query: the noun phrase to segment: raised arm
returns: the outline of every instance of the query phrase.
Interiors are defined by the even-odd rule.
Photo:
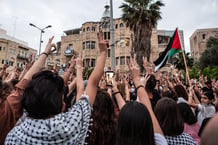
[[[34,74],[38,72],[44,67],[46,59],[47,59],[48,55],[49,55],[54,51],[56,50],[56,46],[53,42],[52,44],[52,41],[54,37],[54,36],[50,38],[48,42],[44,52],[39,56],[39,58],[33,65],[25,75],[23,78],[24,79],[31,80],[31,79],[33,75]],[[53,48],[55,49],[52,49]]]
[[[117,87],[117,83],[114,77],[113,79],[113,88],[112,89],[113,91],[112,96],[114,94],[119,108],[121,111],[122,108],[126,103],[121,95],[121,94]]]
[[[62,78],[63,78],[65,86],[66,85],[68,85],[68,81],[70,76],[73,72],[75,68],[76,62],[74,55],[71,59],[71,61],[70,65],[68,69],[64,74]]]
[[[132,60],[130,64],[128,64],[132,78],[134,83],[136,87],[137,96],[139,97],[140,102],[144,104],[147,108],[151,116],[151,117],[153,124],[154,131],[155,133],[159,133],[163,135],[162,129],[161,129],[159,124],[153,111],[151,105],[150,101],[148,97],[148,95],[140,81],[139,72],[139,68],[134,65],[133,61]]]
[[[79,98],[80,98],[84,91],[84,87],[83,76],[83,69],[82,64],[83,66],[83,60],[81,56],[81,55],[77,58],[76,63],[77,74],[76,72],[77,76],[77,82],[76,80],[77,88],[77,93],[76,100],[77,102]]]
[[[88,80],[88,83],[86,89],[86,93],[89,97],[90,101],[92,107],[93,106],[95,99],[96,95],[99,82],[103,73],[104,68],[106,60],[107,48],[107,42],[103,40],[103,33],[101,32],[99,33],[98,34],[98,39],[100,54],[100,56],[92,73]]]

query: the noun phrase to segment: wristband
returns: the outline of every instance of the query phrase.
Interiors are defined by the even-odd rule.
[[[138,90],[138,89],[142,87],[144,88],[144,86],[142,85],[138,85],[140,86],[137,86],[135,90],[136,91],[136,95]]]
[[[44,52],[40,54],[43,55],[43,54],[47,56],[48,58],[48,53]]]
[[[111,94],[114,95],[114,96],[119,93],[120,95],[121,93],[122,92],[118,91]]]

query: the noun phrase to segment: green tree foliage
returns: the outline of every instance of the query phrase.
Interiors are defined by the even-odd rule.
[[[195,66],[194,66],[189,70],[189,74],[190,78],[193,78],[198,79],[199,77],[199,73],[197,73],[201,70]]]
[[[161,6],[165,6],[164,5],[160,0],[155,1],[151,0],[124,0],[124,3],[119,7],[121,8],[123,13],[122,16],[123,21],[126,23],[127,27],[130,27],[130,31],[131,29],[133,33],[133,47],[136,54],[136,58],[137,62],[142,69],[143,67],[143,56],[147,56],[148,61],[150,60],[151,46],[151,42],[152,28],[156,27],[157,23],[157,21],[161,19],[161,14],[160,10]]]
[[[177,68],[179,70],[184,70],[185,72],[185,66],[184,59],[182,53],[183,52],[181,52],[177,54],[173,57],[172,62],[174,64],[175,68]],[[186,61],[187,63],[187,65],[190,69],[193,65],[193,61],[194,62],[193,58],[190,57],[190,53],[189,52],[185,53],[187,52],[183,53],[185,54]]]
[[[200,65],[201,69],[205,69],[204,68],[209,66],[212,67],[218,66],[218,36],[214,36],[216,37],[210,37],[207,42],[207,47],[205,51],[203,52],[200,58]]]

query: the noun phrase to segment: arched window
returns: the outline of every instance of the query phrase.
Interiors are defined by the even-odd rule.
[[[205,36],[207,35],[203,34],[202,37],[202,39],[205,39]]]
[[[120,28],[124,27],[124,24],[122,23],[120,23]]]
[[[115,27],[116,30],[118,28],[118,24],[116,24]]]
[[[90,27],[87,27],[87,31],[89,32],[90,31]]]

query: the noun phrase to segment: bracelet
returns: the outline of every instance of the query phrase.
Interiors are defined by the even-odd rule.
[[[137,94],[138,89],[142,87],[143,88],[145,87],[142,85],[138,85],[140,86],[137,86],[135,90],[136,94]]]
[[[44,52],[40,54],[43,55],[43,54],[47,56],[48,58],[48,53]]]
[[[118,91],[111,94],[114,95],[114,96],[119,93],[120,95],[121,93],[122,92]]]

